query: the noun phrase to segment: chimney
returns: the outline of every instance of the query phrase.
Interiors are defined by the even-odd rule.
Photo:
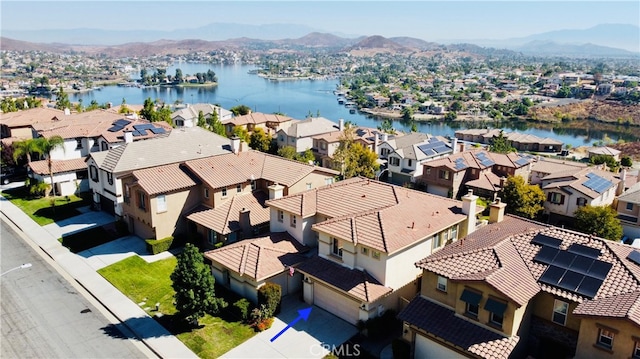
[[[245,208],[241,208],[243,209],[239,211],[239,226],[241,231],[244,236],[250,236],[252,233],[252,228],[250,216],[250,210]]]
[[[504,217],[504,215],[506,204],[502,202],[500,197],[499,198],[498,196],[494,202],[490,204],[490,214],[489,223],[497,223],[502,221]]]
[[[467,195],[463,196],[462,199],[463,203],[462,208],[462,212],[467,215],[467,219],[466,228],[463,228],[464,232],[461,238],[475,231],[476,225],[476,203],[478,196],[474,195],[472,190],[470,189]]]
[[[339,130],[342,131],[344,130],[344,119],[339,119]]]
[[[132,143],[133,141],[133,132],[131,131],[125,131],[124,134],[124,139],[125,143]]]
[[[619,177],[620,181],[618,184],[618,189],[617,187],[616,195],[620,195],[621,194],[625,191],[626,179],[626,168],[623,167],[620,171]]]
[[[283,194],[284,186],[280,185],[276,183],[268,187],[269,195],[269,199],[278,199],[283,197]]]
[[[378,149],[379,143],[379,135],[380,134],[376,133],[374,135],[373,151],[378,157],[379,155],[379,147]]]
[[[451,146],[453,151],[452,154],[456,154],[458,151],[457,144],[458,146],[458,141],[457,137],[454,136],[452,139],[452,146]]]
[[[68,116],[69,114],[70,116],[70,109],[68,108],[64,108],[64,114]]]
[[[231,149],[234,154],[238,154],[240,151],[240,143],[241,141],[239,137],[235,136],[232,136],[230,140]]]
[[[388,135],[387,133],[383,133],[382,136],[382,142],[384,142],[388,141]]]

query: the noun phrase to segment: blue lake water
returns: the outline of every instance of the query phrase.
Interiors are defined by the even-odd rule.
[[[233,65],[229,66],[202,64],[179,63],[167,68],[167,74],[174,75],[176,68],[180,68],[184,75],[213,70],[218,78],[218,86],[212,87],[162,88],[147,88],[107,86],[99,90],[83,93],[70,94],[70,101],[77,102],[80,98],[86,106],[94,99],[100,104],[110,102],[118,106],[124,98],[128,104],[142,104],[146,98],[160,99],[169,104],[179,100],[185,103],[207,103],[218,104],[227,109],[241,104],[249,106],[254,111],[266,113],[281,112],[295,119],[304,119],[309,114],[322,116],[336,122],[340,119],[348,120],[360,126],[377,127],[382,120],[357,112],[351,115],[348,109],[338,103],[334,92],[339,80],[272,81],[247,73],[256,67],[245,65]],[[561,141],[574,147],[588,145],[603,138],[604,133],[587,129],[569,130],[555,130],[551,128],[536,128],[519,125],[504,130],[530,134],[542,137],[550,137]],[[435,135],[452,136],[457,129],[468,128],[471,124],[419,123],[418,127],[419,131]],[[398,130],[410,131],[410,125],[395,121],[394,126]],[[617,133],[606,133],[613,141],[621,138]],[[134,79],[138,74],[132,74]]]

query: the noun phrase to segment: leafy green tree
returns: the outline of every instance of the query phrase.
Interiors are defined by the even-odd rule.
[[[394,134],[395,132],[395,130],[393,126],[393,122],[390,120],[385,120],[376,128],[379,130],[386,133],[390,134]]]
[[[60,87],[56,96],[57,97],[56,102],[55,108],[63,110],[67,108],[71,109],[71,103],[70,101],[67,93],[65,93],[62,87]]]
[[[197,126],[202,128],[206,128],[208,125],[205,117],[203,111],[199,111],[198,116],[197,122]]]
[[[492,96],[490,92],[485,91],[485,92],[482,93],[481,98],[484,101],[490,101],[492,98]]]
[[[218,115],[219,114],[215,111],[214,110],[209,120],[210,121],[209,125],[211,131],[221,136],[226,136],[226,132],[225,127],[221,122],[219,119]]]
[[[403,120],[409,120],[413,119],[414,112],[412,107],[406,107],[402,109],[402,116]]]
[[[251,113],[251,108],[245,105],[239,105],[231,108],[230,110],[235,116],[239,116],[246,115]]]
[[[632,167],[633,165],[633,160],[628,156],[623,156],[621,159],[621,160],[620,164],[625,167]]]
[[[504,135],[504,131],[500,131],[498,136],[492,138],[489,150],[496,153],[502,153],[504,154],[517,151],[511,146],[508,140]]]
[[[607,155],[594,155],[596,156],[592,156],[589,160],[590,163],[595,165],[606,164],[610,171],[615,172],[616,172],[619,166],[618,162],[611,156]]]
[[[569,88],[569,87],[564,85],[560,87],[557,92],[556,97],[562,98],[566,98],[571,97],[571,88]]]
[[[284,158],[291,159],[295,159],[297,155],[297,153],[294,147],[292,146],[285,146],[278,149],[277,154],[282,157]]]
[[[157,111],[156,111],[155,116],[153,116],[154,120],[153,122],[163,121],[173,126],[173,122],[171,118],[171,110],[168,106],[164,105]]]
[[[49,138],[41,137],[37,139],[37,145],[40,149],[40,153],[47,153],[47,163],[50,177],[50,181],[52,189],[52,193],[55,198],[56,194],[56,190],[53,179],[53,164],[52,160],[51,155],[53,151],[59,148],[64,150],[64,139],[60,136],[56,135]]]
[[[233,136],[237,136],[238,137],[243,141],[247,143],[251,142],[251,138],[249,133],[247,129],[241,126],[235,126],[233,130]]]
[[[509,213],[528,218],[533,219],[537,218],[542,212],[544,208],[544,203],[546,198],[544,193],[540,187],[536,185],[527,184],[521,176],[509,176],[505,182],[501,196],[503,201],[507,204],[506,211]]]
[[[444,119],[446,121],[455,121],[453,120],[457,119],[457,113],[454,111],[450,111],[445,114]]]
[[[460,101],[456,101],[452,103],[450,107],[450,110],[456,112],[460,112],[463,108],[464,107],[463,105]]]
[[[606,239],[614,241],[619,241],[623,234],[621,223],[617,217],[617,213],[613,208],[606,206],[593,206],[587,205],[578,209],[574,214],[576,228],[577,230],[587,234],[593,234]]]
[[[176,83],[181,83],[184,81],[183,76],[182,70],[180,68],[176,68],[175,72],[174,81]]]
[[[175,291],[175,305],[179,315],[183,318],[193,323],[197,324],[199,319],[206,314],[217,314],[221,308],[226,307],[227,303],[221,298],[216,298],[214,285],[215,280],[208,265],[205,264],[203,257],[198,248],[187,242],[183,252],[178,255],[176,268],[170,277],[172,281],[172,286]]]
[[[31,163],[32,160],[31,155],[35,153],[39,155],[42,154],[42,151],[37,140],[38,139],[28,139],[24,140],[13,142],[13,158],[16,164],[21,157],[25,156],[27,160],[27,163]]]
[[[282,290],[280,285],[275,283],[268,282],[261,286],[258,290],[258,302],[260,306],[264,305],[265,309],[265,316],[270,317],[279,314],[282,295]]]
[[[268,152],[270,148],[272,140],[270,136],[268,136],[262,128],[255,128],[253,132],[250,137],[250,141],[249,144],[252,149],[257,150],[263,152]]]
[[[294,156],[294,159],[300,162],[308,164],[315,161],[315,157],[311,149],[307,149],[301,153],[296,154],[296,156]]]
[[[121,104],[121,106],[119,112],[121,114],[127,114],[131,112],[131,110],[127,107],[126,103],[126,99],[124,98],[123,97]]]
[[[355,142],[355,127],[349,126],[345,126],[340,139],[340,143],[334,154],[333,163],[336,170],[340,171],[344,178],[349,178],[357,176],[362,176],[370,178],[375,178],[375,174],[379,167],[376,154],[368,148],[365,147],[360,143]]]
[[[154,115],[156,111],[155,106],[155,104],[151,98],[147,98],[144,102],[143,107],[140,111],[140,113],[139,113],[142,118],[147,120],[153,122]]]

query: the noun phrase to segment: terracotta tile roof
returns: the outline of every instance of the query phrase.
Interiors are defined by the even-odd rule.
[[[232,153],[188,161],[185,164],[196,176],[213,188],[220,188],[246,182],[251,178],[263,179],[290,187],[311,173],[319,171],[333,176],[339,172],[329,169],[318,167],[252,150],[248,150],[236,154]]]
[[[602,317],[627,318],[636,324],[640,326],[640,291],[627,293],[612,297],[604,298],[597,300],[586,301],[578,305],[572,314],[594,317]]]
[[[366,211],[359,211],[330,219],[313,225],[314,230],[351,241],[355,244],[362,244],[387,253],[392,253],[420,240],[433,235],[457,223],[464,221],[468,217],[461,212],[461,202],[430,194],[398,187],[396,193],[398,200],[397,204],[387,205],[377,209]],[[347,197],[343,197],[342,201],[352,201]],[[317,191],[318,196],[325,193],[321,191]],[[352,200],[357,203],[357,197]]]
[[[22,127],[26,127],[43,122],[50,122],[54,118],[62,119],[68,115],[64,115],[64,111],[46,107],[39,107],[26,110],[16,111],[18,112],[2,113],[0,116],[0,124],[5,125],[10,128]]]
[[[600,147],[592,147],[588,149],[589,154],[602,155],[616,156],[620,154],[622,152],[620,151],[610,147],[604,146]]]
[[[587,168],[572,170],[551,174],[542,178],[541,189],[547,189],[569,187],[582,193],[592,198],[598,198],[603,194],[594,191],[583,184],[591,179],[587,176],[593,174],[608,180],[612,183],[605,191],[613,187],[615,188],[620,181],[613,173],[589,167]]]
[[[239,222],[239,214],[241,210],[246,209],[250,211],[249,214],[250,222],[252,226],[268,223],[270,219],[270,210],[265,204],[268,195],[262,191],[257,191],[250,194],[237,195],[225,201],[214,209],[202,207],[187,216],[188,219],[205,227],[213,230],[224,235],[241,229]]]
[[[330,132],[339,131],[339,125],[323,117],[313,117],[308,119],[302,120],[294,123],[287,129],[282,131],[291,137],[297,138],[310,137],[321,134]]]
[[[205,116],[210,116],[214,112],[218,113],[219,120],[226,118],[232,115],[231,111],[225,109],[211,104],[203,103],[198,103],[196,104],[188,104],[188,107],[183,108],[175,111],[171,115],[172,120],[178,117],[185,119],[197,120],[200,111],[202,111]]]
[[[288,270],[288,266],[294,266],[306,260],[304,253],[308,251],[307,247],[303,246],[285,232],[281,233],[273,233],[269,236],[244,240],[204,253],[205,257],[226,267],[244,276],[246,276],[256,281],[260,281],[281,273]]]
[[[359,300],[370,303],[393,291],[393,289],[386,287],[365,271],[348,268],[318,256],[315,256],[310,259],[300,264],[297,268],[300,272],[324,282],[346,293]]]
[[[280,123],[288,122],[294,120],[288,116],[284,116],[273,114],[268,114],[257,112],[253,112],[247,115],[239,116],[235,117],[231,119],[223,121],[223,124],[233,124],[237,126],[239,125],[256,124],[266,124],[267,122]]]
[[[435,341],[443,341],[474,354],[482,358],[510,358],[512,353],[520,338],[516,336],[506,337],[497,333],[479,326],[455,315],[455,311],[444,307],[422,297],[416,297],[398,314],[398,318],[431,334],[436,337]]]
[[[587,167],[587,164],[577,162],[569,161],[560,161],[543,157],[533,163],[532,167],[532,171],[549,174],[574,170],[575,172],[576,168],[583,168]]]
[[[640,182],[638,182],[625,191],[625,192],[617,198],[621,201],[622,201],[634,203],[640,203]]]
[[[74,172],[82,170],[87,170],[86,157],[77,158],[66,160],[52,160],[52,169],[54,174],[69,172]],[[41,160],[39,161],[34,161],[29,164],[30,167],[33,172],[40,175],[49,175],[48,160]]]
[[[478,179],[472,180],[465,183],[466,186],[476,188],[482,189],[495,192],[499,191],[501,189],[500,184],[500,177],[493,173],[494,172],[486,171],[480,175]]]
[[[466,150],[468,151],[460,152],[447,156],[447,157],[426,162],[424,165],[427,168],[432,168],[445,167],[453,172],[464,171],[468,168],[474,168],[478,169],[485,168],[485,166],[482,166],[474,155],[475,153],[481,150]],[[456,160],[460,159],[462,159],[466,167],[456,167]]]
[[[197,184],[197,182],[187,173],[181,168],[180,164],[175,163],[163,166],[154,167],[135,171],[132,173],[138,184],[146,193],[152,196],[157,194],[166,193],[188,189]]]

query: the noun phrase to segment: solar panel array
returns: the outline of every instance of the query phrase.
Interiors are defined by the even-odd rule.
[[[486,153],[487,152],[480,152],[476,154],[476,158],[479,160],[481,165],[487,167],[494,165],[495,163],[491,158],[490,159]]]
[[[117,132],[123,129],[129,124],[131,123],[131,121],[123,119],[119,119],[113,123],[112,124],[113,126],[107,130],[110,132]]]
[[[536,244],[541,244],[542,246],[538,253],[534,258],[534,261],[548,265],[548,267],[539,279],[540,282],[557,287],[591,298],[595,296],[613,265],[610,263],[598,260],[600,253],[598,249],[578,244],[572,244],[566,251],[559,248],[558,239],[539,234],[530,242]],[[640,262],[640,253],[638,253],[638,258]]]
[[[458,158],[454,161],[456,170],[461,170],[467,168],[468,166],[464,158],[460,157],[461,158]]]
[[[597,175],[592,173],[588,173],[585,177],[590,178],[582,185],[598,193],[602,193],[612,186],[613,182],[606,179]]]
[[[529,159],[522,157],[515,161],[515,164],[519,166],[523,166],[529,163]]]
[[[161,134],[166,133],[165,129],[160,127],[156,127],[152,124],[140,124],[138,125],[134,125],[133,128],[134,128],[133,135],[135,137],[141,136],[145,136],[149,133],[145,132],[148,130],[155,134]]]
[[[431,138],[427,144],[419,145],[418,149],[428,156],[432,156],[448,152],[452,152],[452,149],[444,142],[435,138]]]
[[[631,251],[627,257],[627,259],[628,259],[637,264],[640,265],[640,252],[636,250]]]

